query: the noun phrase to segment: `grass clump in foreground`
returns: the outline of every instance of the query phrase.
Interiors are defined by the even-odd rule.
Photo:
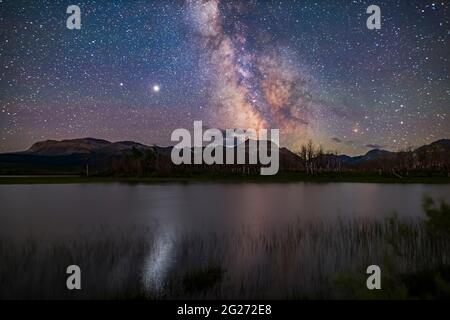
[[[356,276],[346,273],[339,274],[334,280],[337,289],[345,296],[350,296],[365,299],[450,299],[450,270],[449,251],[446,245],[440,248],[440,244],[447,244],[450,240],[450,206],[441,200],[438,205],[431,197],[425,196],[423,200],[423,207],[426,218],[414,227],[401,221],[394,215],[387,220],[391,227],[389,232],[385,234],[386,240],[383,258],[383,281],[382,290],[366,290],[359,285],[365,278]],[[437,263],[425,264],[418,268],[414,264],[402,270],[395,262],[415,253],[405,251],[405,241],[410,241],[414,239],[423,239],[424,237],[431,240],[433,245],[427,249],[429,253],[421,252],[422,259],[434,259]],[[423,250],[423,242],[419,241],[414,249],[418,252]]]
[[[385,299],[450,298],[450,238],[445,222],[449,216],[448,206],[426,199],[424,203],[425,219],[413,220],[402,220],[397,217],[381,220],[346,220],[305,222],[299,219],[269,231],[253,226],[244,226],[230,230],[214,231],[202,229],[176,231],[173,238],[166,238],[164,232],[158,232],[158,226],[151,228],[137,227],[130,230],[99,230],[77,238],[46,241],[35,238],[19,241],[0,239],[0,298],[51,299],[225,299],[334,299],[338,298],[361,299]],[[67,277],[66,266],[77,263],[82,269],[82,291],[68,291],[65,287]],[[380,265],[382,272],[382,290],[368,290],[366,286],[366,267],[373,264]]]
[[[221,282],[223,277],[224,271],[219,265],[210,264],[205,268],[203,268],[189,272],[185,274],[182,281],[185,292],[189,294],[195,292],[201,291],[205,291],[212,288],[216,285]]]

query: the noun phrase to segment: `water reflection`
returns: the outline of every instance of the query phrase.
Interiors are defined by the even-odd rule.
[[[163,291],[165,280],[171,266],[175,260],[176,256],[175,246],[176,236],[175,230],[169,226],[165,226],[157,229],[155,237],[154,237],[151,249],[145,261],[142,274],[144,287],[147,293],[162,293]]]
[[[157,221],[162,227],[162,219],[169,224],[195,226],[206,231],[216,228],[232,227],[243,224],[256,226],[261,223],[270,228],[287,223],[293,219],[311,220],[318,219],[328,220],[337,217],[381,217],[389,215],[394,211],[400,216],[418,217],[422,215],[421,203],[423,194],[427,193],[436,198],[450,199],[450,185],[342,183],[317,184],[311,183],[273,184],[208,184],[182,184],[144,185],[110,184],[24,185],[0,185],[0,231],[2,235],[12,236],[17,235],[24,236],[32,233],[50,237],[60,235],[76,234],[106,224],[123,227],[130,225],[152,225]]]
[[[399,217],[419,217],[423,215],[421,204],[424,193],[450,201],[450,185],[404,185],[348,183],[232,184],[197,183],[149,185],[108,184],[29,185],[0,185],[0,237],[22,240],[33,236],[40,247],[42,239],[47,239],[50,244],[60,245],[62,239],[74,240],[62,252],[74,251],[74,257],[82,257],[91,268],[92,283],[101,287],[106,283],[105,293],[112,288],[121,288],[137,282],[150,294],[165,294],[166,285],[174,280],[179,282],[187,272],[197,271],[210,265],[224,271],[224,289],[219,293],[230,299],[244,286],[245,294],[254,297],[263,291],[273,297],[281,297],[292,284],[298,284],[302,290],[314,290],[326,275],[367,257],[368,253],[382,256],[382,251],[372,249],[382,244],[384,237],[377,238],[378,232],[361,233],[362,229],[355,225],[340,227],[340,219],[366,218],[381,220],[395,211]],[[39,276],[48,277],[48,288],[53,288],[52,270],[56,265],[52,259],[60,259],[61,253],[54,257],[44,252],[43,257],[36,255],[36,261],[47,261],[42,264],[23,259],[21,250],[16,262],[9,264],[11,284],[24,275],[16,273],[16,264],[25,263],[23,270],[33,269],[28,274],[36,278],[36,283],[43,283]],[[138,230],[148,230],[144,235],[133,240],[132,233],[136,225]],[[354,240],[359,237],[369,237],[370,251],[359,241]],[[104,226],[110,231],[106,240],[105,233],[97,231]],[[309,228],[309,222],[325,222]],[[90,234],[92,239],[86,242],[85,234]],[[85,294],[94,294],[91,287]],[[417,248],[414,242],[410,248]]]

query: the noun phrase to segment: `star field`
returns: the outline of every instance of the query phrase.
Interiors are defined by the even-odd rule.
[[[222,128],[280,128],[281,144],[294,149],[309,139],[329,150],[357,155],[375,147],[397,150],[450,137],[450,46],[450,18],[448,1],[226,1],[215,0],[159,1],[40,1],[2,0],[0,6],[0,152],[24,150],[37,140],[77,138],[89,136],[113,141],[132,140],[147,144],[170,145],[170,132],[179,127],[192,129],[193,120],[203,120],[204,126]],[[371,3],[381,7],[382,23],[380,30],[368,30],[366,9]],[[81,8],[81,30],[66,29],[67,8],[72,3]]]

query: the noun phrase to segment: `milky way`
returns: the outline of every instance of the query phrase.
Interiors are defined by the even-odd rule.
[[[190,12],[189,18],[199,35],[205,59],[203,72],[207,75],[213,75],[212,80],[214,86],[210,104],[215,126],[220,125],[232,128],[277,128],[281,130],[282,144],[297,148],[300,142],[304,143],[315,135],[308,132],[314,129],[320,130],[316,124],[313,113],[321,108],[320,104],[315,104],[312,97],[313,93],[309,89],[310,76],[294,64],[295,54],[290,56],[285,53],[288,49],[274,41],[265,41],[262,48],[249,48],[247,41],[248,33],[238,19],[234,19],[232,33],[227,33],[223,26],[226,17],[221,15],[218,0],[202,1],[188,1]],[[242,10],[241,3],[230,3],[229,8],[233,17]]]
[[[382,30],[368,30],[366,25],[368,1],[224,1],[218,0],[150,1],[80,1],[82,30],[67,30],[66,25],[68,1],[0,1],[0,152],[23,150],[38,140],[71,138],[91,136],[111,140],[133,140],[148,144],[170,145],[170,133],[178,127],[191,128],[194,120],[202,120],[205,126],[221,128],[279,128],[281,144],[295,149],[310,139],[328,149],[350,154],[361,154],[374,146],[395,150],[450,137],[449,113],[450,109],[449,49],[450,27],[448,2],[430,1],[376,1],[382,12]]]

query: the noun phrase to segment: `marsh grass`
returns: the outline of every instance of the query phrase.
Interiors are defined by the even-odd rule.
[[[78,239],[55,241],[47,241],[34,238],[30,238],[20,241],[13,241],[9,239],[0,239],[0,299],[86,299],[128,297],[133,298],[142,296],[140,281],[141,266],[143,258],[149,250],[152,242],[146,231],[123,233],[117,232],[113,235],[101,228],[95,235],[89,234],[83,235]],[[82,291],[69,291],[66,287],[66,267],[73,264],[79,265],[81,269],[82,283]]]
[[[186,299],[252,299],[257,298],[296,299],[448,297],[445,290],[449,284],[450,246],[450,237],[434,235],[427,230],[425,222],[417,220],[401,220],[394,216],[385,220],[337,220],[333,223],[319,221],[308,223],[298,220],[270,232],[253,227],[241,227],[233,230],[213,231],[178,231],[176,237],[169,239],[173,244],[168,262],[159,280],[162,286],[155,290],[144,281],[149,256],[161,254],[154,229],[137,227],[123,232],[103,230],[71,240],[51,241],[46,242],[33,238],[18,242],[7,239],[0,239],[0,299],[24,298],[29,299]],[[82,291],[70,291],[66,289],[66,267],[71,264],[80,265],[82,272]],[[382,290],[375,292],[366,289],[366,267],[373,264],[379,265],[382,270]]]

